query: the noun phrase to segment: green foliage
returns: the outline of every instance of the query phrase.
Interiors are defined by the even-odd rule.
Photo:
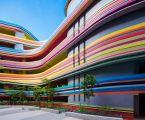
[[[9,94],[10,98],[10,102],[15,103],[16,103],[16,101],[21,104],[22,104],[26,97],[25,92],[25,87],[24,86],[16,88],[19,90],[5,90],[5,94],[6,92],[8,96]]]
[[[97,83],[96,82],[95,76],[87,74],[85,78],[81,83],[81,86],[83,90],[82,92],[86,98],[87,96],[88,100],[91,96],[94,96],[94,92],[92,86],[93,86]]]
[[[0,105],[8,105],[8,101],[2,100],[0,101]]]
[[[49,101],[48,99],[47,104],[48,109],[49,108],[53,108],[54,101],[53,103],[53,101]]]
[[[99,110],[104,111],[111,111],[112,109],[112,107],[110,106],[101,106],[100,105]]]
[[[39,86],[35,86],[31,89],[33,89],[33,94],[36,101],[40,100],[41,94],[42,94],[42,90],[40,89],[43,89]]]
[[[67,108],[63,108],[61,107],[56,109],[60,111],[58,112],[61,113],[69,111],[69,109]]]
[[[18,96],[16,91],[12,90],[5,90],[5,93],[10,96],[10,100],[9,98],[10,102],[12,102],[13,103],[18,100]]]
[[[53,105],[53,100],[55,93],[55,91],[53,87],[49,81],[47,81],[47,86],[44,87],[44,92],[48,99],[47,101],[47,105],[50,107],[54,106]]]
[[[87,112],[86,111],[84,106],[80,104],[79,107],[79,109],[75,112],[83,113]]]
[[[53,99],[55,92],[54,88],[48,87],[47,91],[48,93],[49,101],[53,101]]]
[[[19,89],[17,93],[19,98],[20,103],[22,103],[22,105],[26,97],[25,90],[27,89],[23,86],[21,87],[19,87]]]
[[[39,86],[35,86],[31,89],[33,90],[33,94],[35,101],[39,103],[39,107],[40,105],[41,97],[44,93],[44,88],[43,88]]]

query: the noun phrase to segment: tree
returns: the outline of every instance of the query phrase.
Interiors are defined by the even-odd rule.
[[[10,102],[14,103],[13,104],[17,102],[20,102],[18,103],[23,104],[24,101],[26,97],[25,92],[25,87],[23,86],[14,86],[17,88],[14,88],[18,90],[5,90],[6,94],[9,95],[10,99]]]
[[[18,92],[15,90],[5,90],[5,93],[9,96],[10,100],[9,98],[10,101],[9,102],[13,104],[18,100]]]
[[[33,87],[31,86],[27,86],[27,96],[28,102],[32,103],[30,102],[33,101],[33,95],[34,97],[33,92]]]
[[[47,108],[49,103],[50,103],[50,107],[54,106],[53,105],[53,99],[55,94],[55,90],[54,90],[53,86],[50,81],[45,80],[45,82],[47,86],[46,85],[44,91],[45,89],[45,93],[47,97]]]
[[[23,104],[26,97],[26,95],[25,90],[26,90],[25,86],[20,87],[17,89],[19,89],[17,95],[18,93],[19,101],[22,105]]]
[[[82,92],[87,99],[88,99],[92,96],[94,96],[94,92],[92,87],[96,84],[96,81],[95,76],[87,74],[84,79],[81,83],[81,86],[83,90]]]
[[[40,103],[41,99],[41,97],[44,93],[44,92],[40,86],[35,86],[31,89],[33,89],[33,95],[35,99],[36,102],[38,102],[39,107],[41,102]]]

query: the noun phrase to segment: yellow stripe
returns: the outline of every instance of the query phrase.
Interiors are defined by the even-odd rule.
[[[27,79],[25,80],[6,80],[8,81],[12,81],[12,82],[16,81],[27,82],[27,81],[31,82],[36,80],[37,82],[42,80],[47,76],[48,79],[51,79],[59,75],[61,75],[65,73],[65,72],[69,72],[69,71],[74,69],[73,66],[70,66],[53,74],[49,76],[45,75],[45,73],[50,72],[52,68],[49,69],[41,73],[39,73],[31,75],[15,74],[2,73],[2,75],[10,76],[15,77],[19,76],[24,77],[24,76],[31,77],[33,78],[31,80],[30,77],[28,81]],[[87,46],[87,49],[91,47],[93,45],[110,38],[122,34],[132,31],[133,31],[138,28],[139,29],[141,27],[145,27],[145,22],[142,23],[128,27],[121,30],[116,31],[105,36],[99,39]],[[107,50],[92,56],[88,59],[86,60],[90,60],[95,57],[99,57],[104,55],[108,55],[107,54],[119,51],[126,49],[130,49],[135,47],[145,45],[145,41],[138,41],[140,42],[131,43],[127,45],[120,46]],[[72,57],[74,56],[72,55],[70,56],[64,60],[57,64],[52,67],[54,68],[55,66],[57,70],[57,66],[62,64],[66,61]],[[135,36],[137,37],[133,37],[135,38],[139,38],[139,36]],[[34,75],[38,77],[36,78],[32,77],[35,76]],[[132,37],[133,38],[128,38],[127,40],[134,38]],[[84,61],[81,61],[81,65],[83,62]],[[81,51],[83,50],[82,48]],[[76,70],[76,67],[75,68]],[[45,76],[42,76],[43,75]]]

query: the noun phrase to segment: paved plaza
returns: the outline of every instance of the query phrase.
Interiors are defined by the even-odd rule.
[[[15,107],[11,107],[13,108],[4,108],[0,109],[0,120],[82,120],[80,119],[74,118],[65,116],[64,114],[56,114],[40,110],[32,110],[32,111],[25,109],[26,110],[22,110],[22,108],[18,107],[19,108]]]

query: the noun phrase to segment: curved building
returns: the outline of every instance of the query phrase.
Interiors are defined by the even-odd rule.
[[[2,21],[0,21],[0,79],[1,83],[12,84],[41,85],[46,79],[51,81],[55,86],[59,98],[64,97],[66,102],[71,103],[85,103],[100,106],[109,106],[123,110],[129,111],[132,113],[144,115],[145,113],[144,104],[145,94],[145,11],[145,0],[68,0],[65,9],[66,18],[53,36],[46,42],[41,42],[37,40],[37,38],[24,28],[20,26]],[[93,87],[95,92],[95,96],[88,100],[82,95],[80,83],[84,79],[86,74],[90,74],[96,76],[96,83]]]

